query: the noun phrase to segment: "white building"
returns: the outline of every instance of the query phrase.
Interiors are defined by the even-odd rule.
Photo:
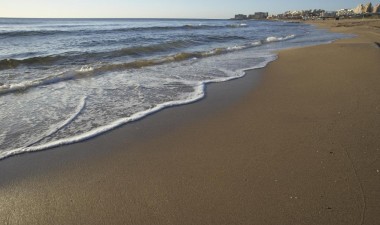
[[[355,14],[353,9],[341,9],[337,11],[336,15],[339,17],[351,16]]]

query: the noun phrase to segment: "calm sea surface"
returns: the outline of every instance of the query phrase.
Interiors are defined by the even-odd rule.
[[[221,82],[243,76],[245,69],[265,67],[267,63],[276,59],[275,51],[280,49],[326,43],[345,36],[316,29],[312,26],[298,23],[255,21],[209,20],[113,19],[0,19],[0,158],[29,151],[35,151],[90,138],[115,127],[148,115],[165,107],[192,102],[203,98],[205,84],[212,82]]]

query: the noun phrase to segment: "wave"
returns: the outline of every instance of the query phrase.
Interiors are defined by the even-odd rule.
[[[284,37],[273,37],[275,36],[268,37],[266,38],[266,42],[271,42],[284,41],[286,40],[295,38],[295,35],[291,34],[293,35],[289,35]]]
[[[95,53],[91,55],[94,56],[102,55],[104,58],[104,54],[105,54],[109,57],[120,57],[129,55],[134,56],[149,55],[153,53],[166,52],[172,50],[189,47],[195,44],[193,40],[179,40],[177,41],[170,41],[162,43],[150,45],[125,48],[118,50],[107,52]]]
[[[55,141],[49,143],[33,146],[28,146],[19,148],[4,152],[0,152],[0,159],[3,159],[15,155],[30,152],[45,150],[45,149],[52,148],[67,144],[70,144],[90,139],[101,134],[105,132],[116,128],[129,122],[133,122],[163,109],[167,107],[178,105],[187,104],[197,101],[204,97],[204,85],[203,83],[198,86],[192,96],[185,100],[173,101],[167,102],[156,106],[150,109],[136,113],[129,117],[119,119],[107,125],[96,128],[86,133],[72,137]]]
[[[0,60],[0,70],[11,69],[15,68],[21,65],[32,65],[36,64],[43,65],[50,65],[60,60],[62,60],[66,58],[66,56],[64,55],[51,55],[47,56],[39,56],[23,59],[6,59]]]
[[[232,28],[239,28],[248,27],[248,25],[244,23],[239,23],[241,24],[231,24],[227,25],[227,27]]]
[[[246,24],[237,24],[219,25],[221,26],[213,25],[204,25],[200,24],[198,25],[194,25],[172,26],[164,26],[142,27],[116,28],[117,29],[101,29],[97,30],[93,29],[64,30],[28,30],[10,31],[0,32],[0,39],[7,38],[23,37],[38,36],[66,35],[74,34],[77,35],[102,34],[111,33],[136,32],[157,31],[164,31],[187,30],[207,30],[214,29],[237,28],[243,28],[249,26]]]
[[[34,66],[32,65],[44,66],[53,65],[59,61],[63,61],[61,63],[74,61],[78,61],[78,59],[83,59],[83,61],[96,61],[100,58],[111,58],[127,56],[141,56],[148,55],[154,53],[166,52],[172,50],[191,46],[194,43],[191,41],[181,41],[171,41],[158,44],[149,45],[145,46],[139,46],[127,48],[120,49],[112,51],[104,52],[89,52],[79,53],[79,54],[75,52],[58,55],[40,56],[23,59],[6,59],[0,60],[0,70],[12,69],[21,66]]]
[[[217,48],[210,50],[206,51],[190,52],[183,52],[172,55],[167,56],[154,59],[145,60],[145,59],[141,60],[137,60],[132,62],[116,64],[112,64],[104,65],[93,70],[96,72],[104,72],[121,70],[132,69],[138,69],[143,67],[154,66],[173,62],[177,62],[192,59],[196,59],[214,56],[231,52],[259,46],[265,43],[270,43],[267,41],[255,41],[250,43],[242,45],[238,45],[229,47],[221,48]],[[287,38],[278,38],[278,40],[287,40]]]
[[[33,30],[21,30],[19,31],[12,31],[0,32],[0,39],[9,38],[21,37],[40,36],[47,36],[52,35],[63,34],[67,33],[67,34],[71,33],[75,33],[71,31],[57,30],[41,30],[37,31]]]
[[[14,149],[8,151],[0,152],[0,159],[2,159],[13,156],[19,154],[44,150],[64,145],[76,143],[87,140],[126,124],[131,122],[136,121],[169,107],[188,104],[198,101],[205,97],[205,89],[207,84],[212,83],[222,82],[239,78],[244,76],[246,70],[256,69],[265,67],[268,63],[276,59],[277,57],[273,55],[268,57],[265,61],[253,67],[245,68],[240,70],[236,72],[228,71],[223,71],[231,76],[223,78],[218,78],[213,80],[209,80],[201,82],[195,84],[191,84],[194,88],[194,92],[188,96],[184,99],[165,102],[157,105],[152,108],[142,111],[138,112],[134,114],[129,117],[121,118],[109,124],[102,126],[96,128],[85,133],[67,138],[58,140],[43,144],[39,145],[31,145],[24,147]],[[66,124],[67,120],[70,123],[81,112],[85,106],[85,98],[82,98],[81,102],[77,108],[76,113],[71,117],[61,124]]]
[[[17,83],[12,83],[0,84],[0,94],[4,94],[12,92],[23,91],[24,91],[30,88],[47,85],[64,81],[70,80],[75,78],[76,74],[76,73],[79,74],[83,72],[65,72],[67,73],[56,74],[58,75],[47,76],[47,77],[34,80],[30,80],[24,81]]]
[[[71,64],[71,62],[80,61],[85,61],[89,63],[100,61],[105,58],[109,59],[127,56],[146,56],[158,53],[163,53],[178,50],[212,41],[215,42],[223,42],[233,40],[245,40],[245,38],[240,36],[208,36],[204,37],[199,37],[198,39],[190,40],[186,40],[170,41],[151,45],[130,47],[112,51],[100,52],[86,52],[82,53],[74,52],[69,52],[58,55],[39,56],[23,59],[6,59],[0,60],[0,70],[14,69],[20,66],[48,66],[53,65],[59,62],[62,64]],[[293,34],[285,37],[269,37],[261,42],[267,42],[282,41],[296,37]]]
[[[87,65],[81,67],[80,69],[46,77],[44,78],[12,84],[0,84],[0,94],[3,94],[18,91],[24,91],[30,88],[52,84],[64,81],[86,77],[96,75],[103,74],[107,72],[128,70],[129,69],[137,69],[145,67],[155,66],[174,62],[178,62],[186,60],[204,58],[246,49],[259,46],[273,42],[282,41],[294,38],[295,34],[282,37],[268,37],[263,40],[254,41],[243,45],[239,45],[222,48],[216,48],[208,51],[188,52],[182,52],[175,54],[157,58],[136,60],[131,62],[115,64],[109,64],[101,65],[96,67]]]
[[[159,53],[163,53],[181,49],[210,42],[210,41],[217,42],[223,42],[231,40],[242,40],[246,38],[238,36],[207,36],[205,37],[201,37],[191,40],[184,40],[170,41],[161,43],[142,46],[137,46],[119,49],[117,50],[101,52],[85,52],[81,53],[77,52],[69,52],[58,55],[39,56],[23,59],[6,59],[0,60],[0,70],[14,69],[20,66],[47,66],[56,64],[58,62],[71,64],[69,63],[75,61],[79,61],[94,62],[99,61],[105,58],[110,59],[119,57],[130,56],[145,56],[154,54]]]
[[[26,147],[29,147],[34,145],[46,138],[56,133],[64,127],[71,123],[71,122],[79,116],[84,109],[86,105],[86,98],[88,97],[82,97],[79,102],[79,103],[74,112],[74,113],[71,114],[70,117],[60,123],[56,125],[52,128],[45,132],[39,139],[35,140],[31,143],[27,144]]]

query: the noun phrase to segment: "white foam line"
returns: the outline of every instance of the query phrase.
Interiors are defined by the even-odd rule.
[[[44,150],[68,144],[71,144],[83,141],[97,136],[101,134],[121,126],[127,123],[139,120],[147,116],[157,112],[165,108],[175,106],[189,104],[197,101],[201,99],[205,96],[205,88],[206,84],[222,82],[231,80],[243,77],[246,73],[244,71],[255,69],[263,68],[270,62],[275,60],[278,56],[272,55],[265,61],[256,66],[243,69],[236,71],[233,76],[201,82],[195,85],[195,92],[188,98],[184,100],[179,100],[166,102],[158,105],[150,109],[135,113],[131,116],[126,118],[122,118],[111,123],[107,125],[96,128],[88,132],[75,136],[69,138],[63,139],[40,145],[23,147],[11,150],[6,152],[0,153],[0,160],[14,155],[25,153]],[[85,98],[83,98],[81,103],[78,107],[77,113],[73,116],[66,120],[66,124],[69,123],[76,118],[77,115],[82,111],[85,106]]]
[[[28,88],[37,87],[45,84],[54,83],[61,79],[65,80],[69,79],[72,75],[70,75],[63,73],[59,73],[54,76],[46,77],[33,80],[24,81],[19,83],[13,83],[0,85],[0,94],[5,94],[11,92],[20,91],[28,89]]]
[[[266,38],[266,42],[271,42],[284,41],[286,40],[295,38],[295,35],[293,34],[291,35],[290,35],[283,37],[272,37],[274,36],[268,37]]]
[[[77,118],[80,113],[82,112],[85,107],[86,103],[86,98],[87,98],[86,96],[81,98],[79,103],[74,112],[69,118],[62,122],[52,129],[48,130],[42,137],[32,143],[29,144],[25,147],[29,147],[39,142],[45,138],[50,136],[54,134],[64,127],[68,125],[70,123],[76,118]]]
[[[55,141],[37,146],[33,146],[23,147],[11,150],[6,152],[0,153],[0,159],[1,159],[15,155],[24,153],[29,152],[39,151],[60,146],[63,145],[75,143],[89,139],[99,135],[107,131],[111,130],[127,123],[132,122],[159,111],[167,107],[191,103],[199,100],[204,97],[204,84],[200,83],[197,87],[193,97],[183,101],[177,100],[179,101],[172,101],[161,104],[154,107],[150,109],[136,113],[129,117],[117,120],[110,124],[96,128],[86,133],[69,138]]]

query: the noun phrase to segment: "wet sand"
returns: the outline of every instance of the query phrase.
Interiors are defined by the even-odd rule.
[[[142,120],[115,130],[92,140],[47,151],[17,156],[0,161],[0,224],[276,224],[377,224],[380,220],[380,91],[380,49],[377,45],[380,41],[379,20],[366,21],[332,21],[318,22],[318,26],[330,27],[335,32],[357,33],[357,38],[341,40],[331,44],[280,51],[278,60],[262,70],[250,71],[246,78],[209,86],[207,98],[197,103],[168,109]]]

